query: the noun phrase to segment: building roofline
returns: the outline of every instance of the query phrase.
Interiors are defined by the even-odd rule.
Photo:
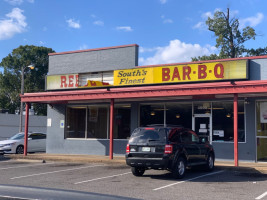
[[[217,62],[231,61],[240,60],[245,60],[262,59],[267,58],[267,55],[262,55],[264,56],[257,56],[247,57],[233,58],[221,59],[213,60],[197,61],[189,62],[175,63],[163,64],[151,65],[137,66],[135,66],[139,68],[146,67],[155,67],[164,66],[181,65],[198,64],[204,63]]]
[[[90,49],[82,50],[70,51],[55,53],[50,53],[48,54],[49,56],[58,55],[70,54],[75,53],[89,52],[94,51],[106,50],[120,48],[130,47],[134,46],[139,47],[139,45],[135,44],[131,44],[127,45],[123,45],[117,46],[108,47],[98,48]]]

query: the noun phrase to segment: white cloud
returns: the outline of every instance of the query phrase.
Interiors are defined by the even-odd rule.
[[[76,21],[73,19],[69,19],[65,21],[67,22],[69,27],[72,28],[78,29],[82,27],[81,26],[79,22],[80,21]]]
[[[125,31],[126,32],[130,32],[134,30],[129,26],[119,26],[121,27],[116,27],[117,30]]]
[[[104,26],[104,22],[100,20],[97,20],[96,22],[95,20],[93,24],[100,26]]]
[[[257,13],[256,16],[246,18],[242,19],[239,20],[240,24],[240,28],[245,28],[247,26],[255,27],[256,26],[262,22],[264,18],[264,15],[261,13]]]
[[[160,0],[160,3],[163,4],[167,3],[167,0]]]
[[[13,8],[11,12],[7,14],[5,19],[0,20],[0,40],[8,39],[13,37],[15,34],[24,32],[26,29],[27,25],[26,21],[26,17],[22,14],[23,12],[24,11],[18,8]]]
[[[46,43],[42,41],[39,42],[40,45],[44,45]]]
[[[16,6],[14,5],[19,5],[23,3],[23,0],[5,0],[6,2],[10,4]]]
[[[169,19],[165,19],[164,21],[163,19],[163,23],[166,23],[164,24],[169,23],[173,23],[173,20]]]
[[[207,19],[208,17],[212,18],[213,16],[211,12],[205,12],[207,13],[203,13],[201,17],[203,18],[201,19]]]
[[[209,55],[213,53],[216,53],[217,49],[218,48],[208,45],[202,47],[198,44],[189,44],[179,41],[181,40],[176,39],[170,41],[168,46],[154,48],[155,50],[155,54],[151,57],[145,58],[141,57],[139,60],[140,64],[143,65],[164,64],[171,63],[186,62],[190,62],[192,57],[202,56],[205,55]],[[143,47],[143,51],[145,50]]]
[[[79,49],[82,50],[88,49],[88,45],[84,44],[80,46]]]
[[[206,30],[207,28],[205,22],[199,22],[193,26],[193,29]]]
[[[23,0],[5,0],[6,2],[14,6],[20,5],[25,1]],[[30,3],[34,3],[35,0],[26,0]]]
[[[166,23],[164,24],[169,23],[173,23],[173,20],[171,19],[166,19],[164,15],[162,15],[161,18],[163,19],[163,23]]]
[[[91,15],[92,18],[96,18],[96,15],[92,14]]]

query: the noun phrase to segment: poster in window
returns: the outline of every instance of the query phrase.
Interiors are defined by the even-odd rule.
[[[260,119],[261,123],[267,123],[267,102],[261,102],[260,105]]]
[[[91,107],[89,110],[89,121],[92,122],[97,122],[98,118],[98,108]]]

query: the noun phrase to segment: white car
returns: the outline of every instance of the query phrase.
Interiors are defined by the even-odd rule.
[[[22,133],[17,133],[17,134],[6,140],[0,141],[0,153],[10,153],[23,154],[24,152],[24,132],[20,132]],[[32,133],[28,133],[28,151],[26,152],[39,152],[46,151],[46,133],[34,132]]]

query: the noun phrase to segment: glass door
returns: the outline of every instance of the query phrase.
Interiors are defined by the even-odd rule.
[[[203,115],[199,114],[195,114],[193,117],[193,128],[192,128],[197,134],[200,138],[201,139],[206,138],[204,139],[210,143],[211,143],[212,140],[211,135],[211,116],[209,114]]]
[[[267,161],[267,102],[258,102],[257,101],[256,106],[257,121],[256,128],[257,134],[256,138],[257,148],[257,161]]]
[[[207,141],[209,141],[209,143],[212,143],[212,117],[211,119],[212,113],[212,106],[211,102],[194,102],[193,105],[193,110],[192,129],[199,135],[200,139],[206,138],[204,139]]]

